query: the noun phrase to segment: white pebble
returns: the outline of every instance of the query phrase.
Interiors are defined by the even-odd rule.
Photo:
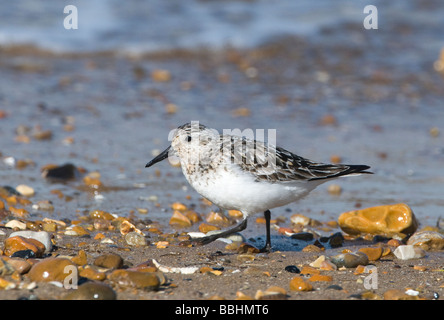
[[[419,295],[419,291],[414,290],[410,289],[409,289],[404,292],[408,295],[413,296],[417,296]]]
[[[20,193],[22,196],[29,197],[34,195],[35,193],[34,189],[31,187],[23,184],[16,186],[16,191]]]
[[[25,230],[26,228],[26,223],[16,220],[11,220],[5,224],[5,227],[13,229]]]
[[[114,241],[112,239],[108,238],[103,238],[101,241],[102,244],[114,244]]]
[[[16,161],[14,157],[5,157],[3,160],[3,161],[7,166],[11,167],[15,167]]]
[[[418,247],[412,246],[414,245],[400,245],[402,246],[398,246],[394,252],[395,256],[399,259],[401,260],[405,260],[421,258],[425,256],[425,251],[422,249]]]

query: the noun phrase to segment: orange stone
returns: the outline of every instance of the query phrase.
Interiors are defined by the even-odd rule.
[[[85,251],[84,250],[80,250],[77,255],[72,258],[72,261],[76,264],[80,266],[86,265],[87,263],[87,256]]]
[[[386,246],[383,250],[382,256],[384,257],[388,255],[392,252],[391,248],[387,247]]]
[[[205,223],[201,223],[199,226],[199,231],[205,233],[210,232],[208,231],[220,230],[220,228],[216,226],[210,225]]]
[[[187,210],[187,206],[181,203],[177,202],[176,202],[172,204],[171,207],[174,210],[183,211]]]
[[[230,225],[231,224],[229,220],[223,213],[211,211],[206,220],[207,222],[221,227],[225,227]]]
[[[332,281],[332,277],[328,275],[326,275],[316,274],[312,276],[307,280],[314,282],[328,282]]]
[[[311,244],[310,244],[306,246],[301,250],[304,252],[321,252],[325,250],[325,248],[323,247],[321,248],[315,245]]]
[[[84,228],[80,226],[74,226],[72,229],[72,231],[76,232],[78,236],[90,235],[89,234],[89,232]]]
[[[419,297],[417,296],[412,296],[408,295],[401,291],[396,289],[390,289],[385,292],[383,296],[384,298],[384,300],[418,300]]]
[[[175,210],[169,222],[170,225],[175,227],[182,228],[190,227],[192,224],[191,220],[179,211]]]
[[[203,267],[201,267],[199,271],[201,273],[205,273],[213,271],[213,269],[209,267],[205,266]]]
[[[83,268],[79,271],[79,275],[82,277],[95,281],[102,281],[106,279],[106,275],[104,272],[100,272],[91,267],[87,266],[88,267]]]
[[[349,234],[359,234],[363,233],[370,234],[379,234],[388,236],[400,233],[408,234],[413,232],[418,228],[418,223],[412,211],[408,205],[401,203],[400,204],[377,206],[343,213],[339,216],[338,221],[340,228],[345,232]]]
[[[12,256],[15,252],[25,250],[29,250],[33,251],[36,257],[41,257],[45,250],[45,246],[39,241],[34,239],[21,237],[22,236],[15,236],[6,239],[4,245],[4,254],[8,256]]]
[[[73,262],[68,259],[62,258],[46,258],[33,265],[30,270],[28,274],[31,281],[42,282],[58,281],[63,283],[67,277],[74,279],[76,278],[74,272],[77,272],[77,267]]]
[[[96,219],[114,220],[115,218],[111,213],[101,210],[91,210],[89,214],[91,218]]]
[[[319,269],[321,270],[332,271],[337,270],[337,266],[331,262],[326,260],[326,261],[321,262],[320,267]]]
[[[16,217],[22,218],[26,217],[29,213],[26,209],[20,208],[15,208],[11,206],[10,205],[9,210],[10,210],[12,215]]]
[[[261,224],[265,224],[266,222],[265,218],[263,217],[257,217],[256,219],[256,223]],[[272,224],[276,224],[277,222],[277,220],[275,219],[271,219],[270,222]]]
[[[105,235],[101,233],[97,233],[94,238],[94,240],[100,240],[106,237],[105,236]]]
[[[423,272],[427,270],[427,267],[425,266],[420,265],[416,265],[412,268],[415,270],[421,271]]]
[[[198,213],[193,210],[188,210],[184,212],[184,214],[193,224],[198,222],[202,220],[202,219]]]
[[[381,247],[374,248],[370,247],[365,247],[367,248],[362,248],[357,251],[359,251],[365,253],[368,257],[369,261],[375,261],[379,259],[382,255],[383,251]]]
[[[365,270],[365,266],[361,265],[358,265],[355,270],[354,273],[356,275],[362,274],[366,272]]]
[[[142,235],[144,234],[138,229],[133,224],[126,220],[124,220],[120,225],[120,231],[121,235],[125,235],[131,232],[136,232]]]
[[[301,274],[310,274],[314,275],[316,274],[320,274],[320,271],[317,269],[310,266],[303,266],[302,271],[301,269]]]
[[[131,271],[122,269],[118,269],[113,271],[108,277],[112,284],[120,288],[128,288],[148,290],[156,290],[160,287],[161,282],[158,276],[154,273]]]
[[[242,218],[243,216],[242,212],[238,210],[228,210],[228,215],[233,218],[238,219],[238,218]]]
[[[151,78],[156,82],[167,82],[171,80],[171,74],[168,70],[160,69],[156,69],[151,72]]]
[[[309,291],[313,290],[313,288],[311,284],[302,278],[298,276],[296,277],[294,277],[290,282],[290,290],[295,291]]]
[[[278,231],[281,235],[282,234],[286,235],[288,233],[292,234],[293,232],[294,231],[290,228],[284,227],[279,227]]]

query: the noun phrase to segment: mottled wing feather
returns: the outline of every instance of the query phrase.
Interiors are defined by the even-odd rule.
[[[370,167],[363,165],[345,165],[341,164],[335,165],[315,162],[292,153],[282,148],[273,146],[259,141],[242,138],[235,136],[221,136],[222,149],[230,155],[230,161],[239,165],[241,169],[249,172],[254,175],[257,181],[280,182],[301,180],[302,181],[309,181],[333,178],[354,173],[371,173],[364,171]]]

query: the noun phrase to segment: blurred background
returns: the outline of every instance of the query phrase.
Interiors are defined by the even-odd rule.
[[[131,214],[155,220],[167,226],[172,211],[169,205],[178,200],[207,214],[209,209],[200,207],[200,197],[189,187],[180,170],[165,161],[150,169],[144,169],[145,163],[169,145],[168,134],[171,129],[195,119],[214,129],[277,129],[277,144],[311,160],[371,165],[374,175],[338,180],[320,187],[299,203],[274,210],[273,214],[286,217],[297,212],[322,220],[336,220],[339,213],[361,207],[402,202],[409,203],[422,225],[434,225],[443,212],[444,202],[444,122],[443,49],[444,7],[441,0],[391,1],[333,1],[189,0],[115,1],[111,0],[57,1],[15,0],[2,5],[0,12],[0,185],[14,187],[24,183],[35,191],[30,202],[51,200],[55,210],[49,213],[24,205],[28,218],[47,216],[73,219],[95,208],[126,216]],[[99,172],[101,187],[91,188],[81,179],[53,182],[41,176],[42,168],[50,164],[60,165],[71,163],[89,173]],[[364,9],[370,3],[378,9],[378,29],[364,29]],[[78,30],[64,29],[66,5],[77,6]],[[248,232],[262,235],[263,229],[251,227]],[[339,185],[339,192],[328,192],[331,184]]]

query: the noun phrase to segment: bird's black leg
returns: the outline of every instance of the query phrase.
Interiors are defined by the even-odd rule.
[[[270,226],[271,214],[270,210],[267,210],[264,212],[264,216],[266,221],[266,241],[265,246],[259,251],[262,252],[271,252],[271,243],[270,230]]]
[[[247,218],[243,218],[245,219],[239,224],[233,228],[216,234],[199,238],[195,238],[191,239],[191,243],[195,245],[204,245],[214,241],[219,238],[227,237],[228,236],[234,233],[239,232],[243,230],[247,227]]]

